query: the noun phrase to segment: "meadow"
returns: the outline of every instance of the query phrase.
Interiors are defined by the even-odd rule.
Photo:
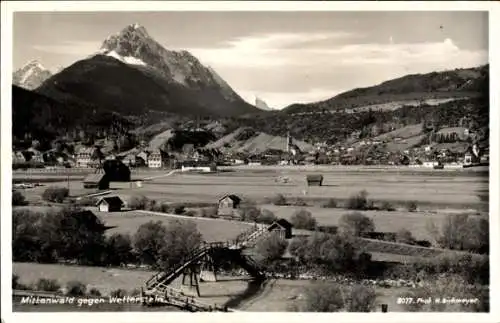
[[[410,170],[400,171],[381,169],[367,169],[333,168],[321,172],[324,176],[323,187],[307,187],[305,178],[307,174],[315,172],[296,168],[253,169],[249,168],[210,174],[177,173],[170,176],[162,177],[149,181],[144,181],[141,188],[131,188],[127,183],[114,183],[114,188],[120,189],[119,193],[125,197],[136,194],[143,194],[158,201],[173,202],[217,202],[218,198],[226,194],[234,194],[260,203],[277,194],[282,194],[286,197],[300,197],[306,200],[317,200],[332,198],[343,200],[362,190],[367,190],[371,199],[399,203],[416,200],[420,206],[468,208],[485,205],[478,196],[488,190],[488,175],[461,171],[447,172],[418,171],[414,172]],[[289,183],[281,183],[276,180],[280,177],[289,177]]]

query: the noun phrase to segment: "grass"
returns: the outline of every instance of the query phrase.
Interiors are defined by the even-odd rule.
[[[115,226],[117,227],[107,231],[109,234],[116,233],[128,233],[133,235],[141,224],[151,221],[161,221],[167,225],[173,221],[195,221],[198,229],[202,235],[204,240],[209,242],[218,241],[224,241],[235,238],[240,233],[248,229],[250,225],[246,223],[237,222],[214,219],[187,219],[156,215],[147,215],[137,212],[132,211],[128,212],[105,213],[95,212],[108,226]]]
[[[306,187],[305,178],[307,171],[283,168],[282,170],[275,169],[263,170],[240,170],[230,173],[219,173],[210,175],[198,174],[178,174],[149,181],[145,181],[140,189],[125,187],[116,192],[125,197],[140,193],[158,201],[177,202],[213,202],[222,196],[229,193],[234,194],[257,201],[262,201],[282,193],[287,199],[300,197],[305,200],[318,199],[328,200],[331,196],[339,200],[344,200],[364,189],[368,192],[369,199],[377,201],[388,201],[393,202],[415,200],[419,206],[426,204],[451,206],[460,207],[466,205],[479,205],[484,204],[477,195],[478,190],[488,189],[488,176],[469,176],[464,172],[443,172],[439,174],[420,171],[413,173],[383,169],[376,169],[369,171],[352,169],[339,171],[332,167],[322,172],[325,178],[323,187]],[[276,183],[274,179],[279,176],[286,176],[291,179],[289,183]]]
[[[400,211],[360,211],[374,220],[376,231],[392,232],[396,232],[401,229],[404,228],[410,231],[416,239],[423,240],[429,240],[431,243],[435,241],[432,236],[428,231],[428,221],[432,221],[439,229],[448,214],[444,213],[428,213]],[[307,209],[315,217],[319,225],[328,226],[332,226],[337,225],[339,220],[342,215],[349,212],[349,210],[334,208],[310,207],[278,206],[268,204],[261,207],[267,209],[274,213],[279,218],[284,218],[289,220],[297,209]]]

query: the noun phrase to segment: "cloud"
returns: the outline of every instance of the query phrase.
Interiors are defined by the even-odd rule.
[[[428,64],[433,66],[440,65],[444,68],[484,64],[487,60],[487,51],[474,51],[459,49],[451,39],[446,39],[442,42],[420,43],[395,43],[391,36],[389,43],[356,43],[346,44],[345,39],[352,37],[355,41],[356,35],[345,33],[301,33],[299,34],[272,34],[257,36],[242,37],[227,42],[226,46],[217,48],[194,48],[188,49],[194,54],[199,57],[201,61],[214,66],[225,66],[238,67],[243,66],[255,68],[281,67],[285,66],[294,67],[301,67],[315,65],[321,65],[325,67],[333,67],[343,64],[355,65],[362,64],[397,64],[401,65]],[[321,47],[314,41],[321,41]]]
[[[212,66],[236,90],[247,99],[246,93],[252,93],[248,101],[253,103],[254,95],[260,95],[271,106],[282,107],[295,102],[312,102],[331,97],[338,93],[338,89],[349,89],[375,85],[381,82],[408,74],[421,73],[481,65],[488,62],[488,50],[469,50],[460,48],[449,38],[440,41],[412,43],[397,42],[392,36],[383,43],[361,43],[359,35],[344,33],[306,33],[292,34],[275,33],[273,34],[247,36],[231,40],[216,48],[193,48],[189,49],[203,63]]]
[[[97,41],[65,41],[57,44],[45,45],[33,45],[34,49],[42,52],[59,55],[63,55],[76,56],[80,58],[93,53],[99,49],[101,42]]]

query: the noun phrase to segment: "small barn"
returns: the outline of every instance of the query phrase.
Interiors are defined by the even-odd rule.
[[[101,190],[108,189],[109,189],[109,178],[103,173],[98,173],[94,174],[90,174],[83,180],[83,184],[84,188],[93,188]]]
[[[322,186],[323,180],[323,175],[319,174],[309,174],[311,175],[307,175],[306,178],[308,186]]]
[[[118,196],[111,196],[109,197],[104,197],[99,200],[96,204],[100,212],[117,212],[121,211],[121,209],[124,203],[123,202]]]
[[[238,208],[241,202],[241,199],[237,196],[233,194],[228,194],[219,199],[218,204],[218,215],[224,216],[225,215],[233,215],[234,210]]]
[[[102,169],[109,179],[109,181],[118,182],[129,182],[131,179],[131,172],[128,166],[126,166],[122,161],[115,159],[103,161]]]
[[[285,219],[281,218],[271,224],[268,228],[268,232],[278,233],[279,237],[283,239],[291,239],[292,237],[292,229],[293,225],[288,221]]]

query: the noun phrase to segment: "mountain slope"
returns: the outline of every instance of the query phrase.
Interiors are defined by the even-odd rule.
[[[275,136],[262,132],[255,131],[251,128],[246,128],[242,127],[237,129],[234,131],[219,139],[206,145],[205,148],[212,149],[218,149],[222,151],[243,152],[253,154],[258,154],[263,153],[269,150],[280,151],[285,152],[287,149],[287,138],[282,136]],[[314,148],[311,144],[292,138],[292,144],[297,146],[301,151],[306,152],[310,151]]]
[[[34,60],[29,62],[24,66],[13,73],[13,84],[29,90],[34,89],[38,87],[47,79],[52,75],[50,71],[45,69],[38,61]]]
[[[196,58],[186,51],[175,52],[167,50],[149,36],[144,28],[136,25],[130,25],[119,33],[106,39],[97,55],[77,62],[47,80],[37,91],[63,102],[88,102],[101,109],[117,112],[123,115],[139,115],[153,111],[169,112],[178,114],[234,116],[260,111],[243,100],[217,75],[210,69],[203,66]]]
[[[485,65],[476,68],[458,69],[447,71],[408,75],[395,79],[387,81],[375,86],[354,89],[340,94],[327,100],[306,104],[292,104],[281,111],[291,113],[312,112],[318,109],[335,110],[347,109],[364,107],[389,103],[396,103],[400,106],[409,101],[432,99],[454,99],[470,97],[489,96],[489,65]]]

